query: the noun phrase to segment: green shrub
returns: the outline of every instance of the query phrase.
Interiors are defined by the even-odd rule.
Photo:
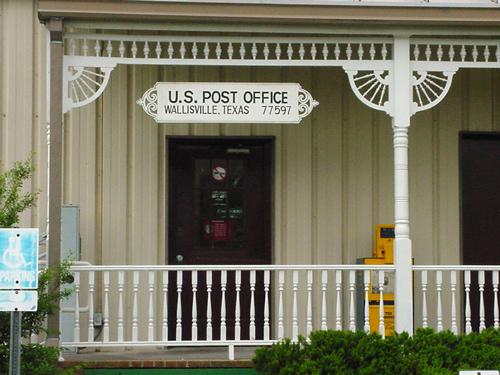
[[[53,269],[48,268],[39,273],[38,288],[38,309],[34,312],[22,312],[21,334],[23,338],[28,338],[33,334],[38,334],[45,332],[44,323],[48,315],[57,312],[57,302],[73,293],[71,288],[61,289],[62,284],[70,282],[71,278],[70,269],[70,262],[66,262]],[[8,228],[18,224],[21,212],[34,206],[38,197],[39,191],[24,193],[23,188],[24,183],[31,178],[34,171],[34,167],[31,158],[23,162],[17,162],[7,171],[0,173],[0,228]],[[21,375],[38,375],[73,374],[77,367],[64,370],[58,368],[59,348],[47,347],[36,344],[22,345],[21,356]],[[0,312],[0,374],[8,374],[9,361],[10,312]]]
[[[295,344],[288,339],[267,348],[258,349],[253,360],[255,368],[259,373],[276,375],[301,374],[313,375],[318,374],[351,375],[456,375],[460,370],[473,369],[500,369],[500,330],[488,329],[483,332],[457,336],[448,331],[436,333],[429,329],[421,329],[412,337],[405,333],[388,337],[384,339],[377,334],[367,334],[362,332],[322,331],[313,332],[308,340],[302,337]]]
[[[62,369],[58,367],[58,360],[60,352],[59,348],[49,347],[37,344],[31,344],[27,345],[22,345],[21,358],[21,375],[68,375],[73,374],[80,368],[76,366],[66,369]],[[0,374],[8,374],[9,352],[9,348],[5,345],[0,345]]]

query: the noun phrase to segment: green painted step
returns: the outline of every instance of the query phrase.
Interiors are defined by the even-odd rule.
[[[230,368],[210,369],[203,368],[191,369],[159,369],[151,368],[147,369],[141,368],[143,369],[84,369],[84,375],[257,375],[256,371],[253,369]]]

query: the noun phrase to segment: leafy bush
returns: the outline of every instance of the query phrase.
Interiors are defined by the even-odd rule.
[[[74,366],[70,368],[64,369],[58,367],[58,360],[60,351],[59,348],[49,347],[37,344],[31,344],[27,345],[22,345],[21,358],[21,375],[70,375],[75,373],[80,367],[78,366]],[[9,352],[9,348],[5,345],[0,345],[0,374],[8,374]]]
[[[292,375],[304,374],[311,375],[319,374],[352,375],[456,375],[460,370],[473,369],[500,369],[500,331],[491,328],[479,333],[457,336],[448,331],[435,333],[430,329],[421,329],[412,337],[405,333],[388,337],[384,339],[377,334],[367,334],[362,332],[318,331],[311,334],[309,341],[301,336],[296,344],[287,339],[267,348],[258,349],[253,360],[256,369],[260,374]]]

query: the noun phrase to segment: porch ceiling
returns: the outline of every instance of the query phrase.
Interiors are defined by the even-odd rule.
[[[128,21],[149,23],[150,22],[180,22],[187,21],[191,23],[216,22],[250,22],[256,24],[329,24],[357,24],[369,22],[380,25],[401,26],[438,24],[442,25],[483,26],[500,26],[500,7],[474,8],[385,6],[383,7],[367,5],[326,5],[322,3],[315,5],[307,5],[294,3],[285,5],[281,4],[232,3],[224,4],[212,2],[201,4],[193,2],[126,1],[122,0],[92,1],[40,0],[38,4],[38,14],[41,21],[53,17],[61,17],[68,21]]]

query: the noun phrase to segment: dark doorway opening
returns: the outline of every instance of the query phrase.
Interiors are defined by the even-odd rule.
[[[168,263],[172,265],[208,265],[271,264],[271,182],[274,140],[270,137],[261,138],[237,137],[176,137],[168,139],[169,161],[168,181],[169,191],[168,214]],[[228,271],[225,285],[220,285],[225,276],[219,271],[211,272],[212,284],[207,286],[207,272],[199,271],[196,275],[196,323],[199,341],[207,339],[207,315],[212,328],[212,339],[217,340],[221,338],[221,323],[226,326],[226,340],[234,339],[236,312],[236,288],[240,288],[239,321],[241,327],[241,339],[249,339],[250,311],[250,271],[241,271],[241,284],[236,285],[236,272]],[[191,340],[193,322],[192,273],[184,270],[182,278],[183,291],[181,295],[182,317],[182,340]],[[169,278],[169,340],[174,340],[178,329],[178,304],[177,275],[172,273]],[[255,313],[256,339],[262,338],[264,293],[263,282],[263,272],[257,272],[255,283]],[[210,313],[207,312],[208,289],[210,289]],[[225,308],[225,319],[220,317],[223,313],[222,303]]]
[[[460,166],[461,188],[461,232],[463,264],[468,265],[500,265],[500,133],[488,133],[462,132],[460,136]],[[473,331],[479,329],[479,316],[480,294],[478,288],[478,272],[472,272],[470,299]],[[486,326],[493,326],[493,296],[491,272],[486,272],[484,297]]]

